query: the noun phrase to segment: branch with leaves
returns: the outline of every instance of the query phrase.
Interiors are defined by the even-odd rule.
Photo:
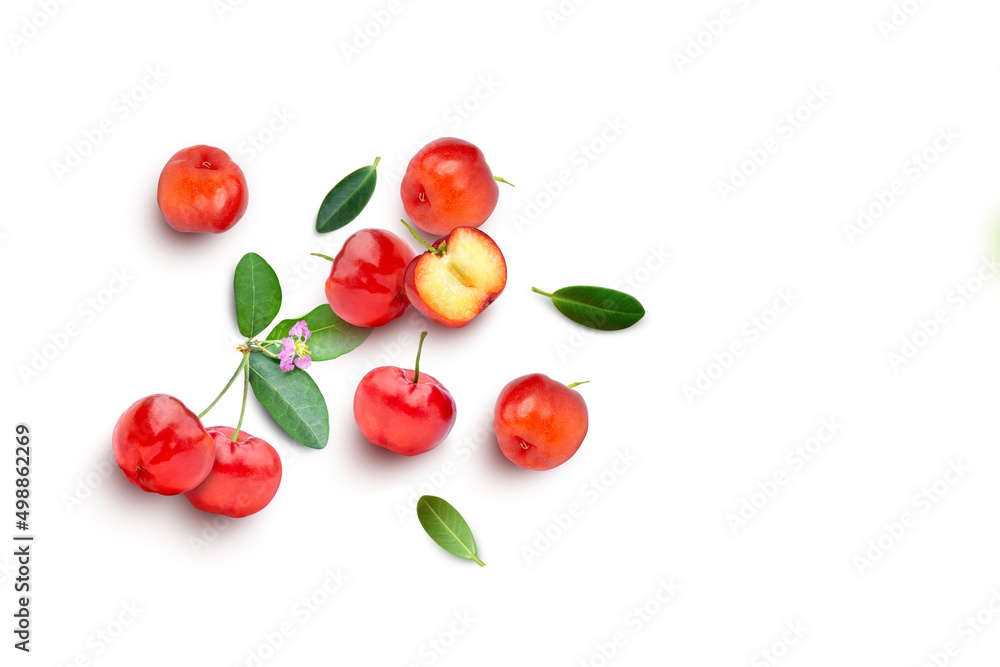
[[[335,359],[357,348],[371,334],[371,329],[352,325],[339,318],[326,303],[303,316],[280,321],[264,339],[257,338],[277,317],[282,301],[280,281],[271,266],[257,253],[247,253],[238,263],[234,276],[234,295],[239,332],[247,339],[236,349],[243,355],[238,368],[220,394],[198,417],[203,417],[233,385],[241,373],[244,377],[244,397],[235,440],[243,420],[249,388],[253,388],[253,395],[289,436],[304,446],[316,449],[323,449],[329,441],[329,415],[324,396],[307,371],[312,363]]]

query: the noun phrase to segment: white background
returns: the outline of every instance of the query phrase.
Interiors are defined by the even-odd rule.
[[[766,649],[784,665],[922,665],[954,641],[948,665],[996,664],[1000,597],[997,426],[1000,300],[992,259],[1000,237],[998,4],[972,0],[907,5],[897,30],[886,33],[892,2],[586,2],[555,22],[556,2],[477,3],[441,0],[359,3],[243,2],[222,11],[210,0],[64,2],[46,19],[38,2],[13,0],[3,4],[4,132],[0,208],[3,323],[7,338],[0,535],[13,535],[13,430],[22,421],[33,428],[33,652],[12,649],[13,547],[1,550],[3,664],[249,665],[498,665],[767,665]],[[331,440],[323,452],[298,447],[252,402],[244,426],[278,447],[284,458],[283,486],[265,512],[215,528],[184,500],[142,493],[111,468],[111,431],[119,414],[141,395],[169,392],[200,412],[237,366],[231,272],[245,251],[261,252],[284,279],[284,318],[322,304],[326,264],[306,259],[310,251],[334,254],[349,233],[368,226],[401,232],[398,176],[415,149],[442,132],[480,145],[494,171],[514,183],[484,227],[508,257],[509,281],[502,297],[464,330],[446,330],[408,312],[349,355],[313,368],[331,411]],[[430,329],[422,365],[453,391],[460,415],[450,438],[433,452],[407,460],[374,449],[357,432],[350,405],[358,377],[377,364],[410,366],[420,329]],[[564,382],[583,380],[592,428],[577,456],[549,473],[522,472],[500,455],[489,427],[495,395],[513,377],[538,370]],[[250,185],[250,210],[234,229],[221,236],[181,236],[165,226],[154,204],[158,172],[174,151],[198,142],[223,147],[243,167]],[[572,284],[616,285],[642,299],[648,314],[634,329],[610,334],[582,332],[530,291]],[[422,486],[456,504],[474,529],[485,569],[443,553],[402,509]],[[332,184],[381,155],[376,195],[359,220],[329,236],[314,233],[316,209]],[[895,179],[903,189],[867,230],[849,235],[860,206],[876,210]],[[793,461],[826,418],[843,426],[803,466]],[[240,392],[232,391],[205,422],[234,424]],[[736,169],[754,173],[724,200],[719,188]],[[783,289],[794,302],[775,322],[769,308]],[[89,153],[66,174],[55,166],[76,150]],[[553,198],[544,188],[565,170],[570,182]],[[745,525],[732,522],[745,500],[758,506]],[[338,570],[348,580],[329,596],[322,586]],[[766,146],[775,149],[760,168],[745,161]],[[583,510],[566,528],[556,522],[576,502]],[[128,277],[118,294],[105,293],[117,270]],[[661,580],[681,588],[664,604]],[[112,132],[87,146],[103,119]],[[702,396],[684,396],[704,371]],[[902,364],[904,338],[919,345]],[[730,361],[723,353],[735,342],[744,352]],[[982,610],[979,632],[964,620]],[[917,497],[937,482],[934,502]],[[322,600],[306,615],[301,599]]]

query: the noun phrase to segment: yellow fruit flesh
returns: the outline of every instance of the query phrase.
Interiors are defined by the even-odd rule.
[[[467,321],[480,312],[491,295],[502,289],[506,281],[506,268],[502,255],[493,243],[475,231],[459,229],[451,235],[445,254],[440,258],[428,256],[419,266],[414,278],[418,285],[421,298],[441,316],[456,321]]]

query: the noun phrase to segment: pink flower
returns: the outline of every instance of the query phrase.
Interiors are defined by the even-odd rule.
[[[280,361],[279,367],[281,371],[286,372],[291,371],[293,367],[293,359],[295,354],[296,348],[292,338],[288,337],[282,339],[282,349],[279,354],[278,357]]]
[[[306,322],[303,320],[292,326],[289,332],[289,335],[298,337],[303,341],[307,341],[311,335]]]
[[[309,368],[312,362],[309,349],[305,342],[311,335],[306,322],[302,320],[293,325],[289,332],[290,336],[282,339],[282,349],[278,356],[280,362],[279,367],[281,371],[288,372],[297,367],[303,370]]]

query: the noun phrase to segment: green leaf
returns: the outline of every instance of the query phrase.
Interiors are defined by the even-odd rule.
[[[326,446],[329,438],[329,417],[326,402],[320,390],[307,372],[297,368],[285,373],[280,370],[278,361],[261,352],[252,352],[249,359],[250,381],[255,397],[291,437],[306,447],[321,449]]]
[[[613,289],[589,286],[573,286],[560,289],[551,294],[532,288],[537,293],[550,297],[556,308],[567,317],[575,322],[594,329],[609,331],[627,328],[638,322],[645,315],[645,310],[638,300],[628,294]]]
[[[446,501],[436,496],[424,495],[417,502],[417,516],[424,529],[437,544],[450,553],[465,559],[474,561],[481,566],[486,565],[478,558],[474,538],[468,524],[457,510]]]
[[[311,333],[308,344],[312,361],[322,361],[334,359],[353,350],[364,342],[372,331],[371,328],[358,327],[343,320],[333,312],[329,304],[323,304],[301,317],[281,321],[268,335],[268,340],[279,340],[289,335],[289,331],[298,321],[305,320]],[[277,352],[280,347],[271,345],[268,349]]]
[[[237,320],[240,333],[249,338],[257,335],[272,322],[279,310],[282,298],[281,287],[276,273],[264,259],[255,253],[246,253],[237,265],[234,277],[234,286]]]
[[[377,182],[377,175],[376,171],[380,158],[376,158],[374,164],[363,167],[353,172],[340,181],[326,196],[322,203],[317,217],[316,230],[321,233],[331,232],[346,226],[360,214],[371,198]]]

